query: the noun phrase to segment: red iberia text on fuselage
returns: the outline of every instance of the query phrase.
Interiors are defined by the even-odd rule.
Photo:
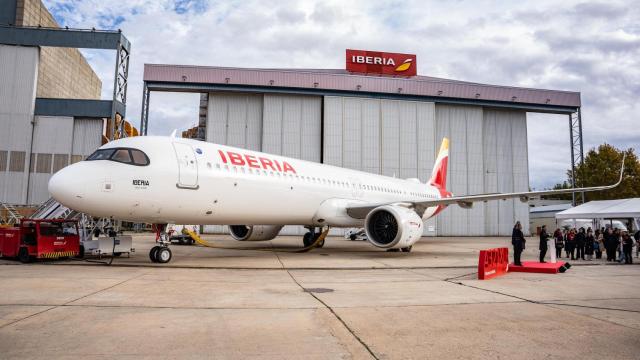
[[[217,150],[223,163],[238,166],[244,166],[252,168],[260,169],[283,172],[289,172],[296,174],[296,170],[286,161],[279,162],[278,160],[265,157],[257,156],[246,154],[242,154],[230,151]]]

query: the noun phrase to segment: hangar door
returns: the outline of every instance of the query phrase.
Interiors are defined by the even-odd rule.
[[[422,183],[429,178],[435,158],[435,152],[440,139],[435,139],[434,111],[434,103],[428,102],[349,97],[326,96],[324,100],[324,136],[323,159],[324,163],[373,173],[402,178],[419,178]],[[430,219],[425,224],[425,235],[436,235],[435,220]]]

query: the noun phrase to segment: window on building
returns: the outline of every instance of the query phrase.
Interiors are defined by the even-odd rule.
[[[25,168],[25,159],[26,153],[21,151],[11,151],[9,154],[9,171],[16,172],[23,172]]]
[[[37,153],[36,169],[36,173],[51,173],[52,158],[52,154]]]
[[[7,170],[8,151],[0,151],[0,172],[3,172]]]
[[[71,164],[73,164],[79,162],[83,160],[83,156],[81,155],[71,155],[70,165]]]
[[[66,154],[54,154],[53,157],[53,171],[54,173],[60,170],[68,165],[68,160],[69,156]]]

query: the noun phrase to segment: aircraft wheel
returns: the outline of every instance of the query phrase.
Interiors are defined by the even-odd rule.
[[[21,247],[19,250],[18,254],[18,258],[20,262],[25,263],[29,263],[31,260],[31,258],[26,247]]]
[[[408,246],[408,247],[401,248],[401,251],[404,252],[411,252],[412,248],[412,246]]]
[[[303,237],[303,241],[304,247],[307,247],[312,245],[314,241],[314,238],[313,233],[309,232],[306,232]]]
[[[160,263],[167,263],[171,260],[172,256],[172,254],[171,250],[167,247],[161,247],[156,253],[157,262]]]
[[[157,253],[160,248],[160,246],[155,246],[153,247],[152,247],[149,253],[149,257],[152,262],[156,263],[158,262],[157,257]]]
[[[355,241],[357,238],[358,237],[354,234],[352,234],[351,233],[350,238],[351,241]]]
[[[85,249],[83,245],[80,245],[79,248],[79,252],[77,256],[77,258],[82,259],[84,258],[85,253]]]

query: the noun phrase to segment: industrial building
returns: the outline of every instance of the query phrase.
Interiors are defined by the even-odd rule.
[[[0,1],[0,203],[15,205],[37,205],[48,199],[47,183],[52,174],[69,164],[82,160],[102,144],[105,131],[105,119],[123,118],[125,98],[121,86],[116,86],[113,100],[101,100],[102,82],[77,48],[89,48],[118,50],[118,60],[125,51],[127,65],[129,42],[118,32],[70,29],[61,29],[53,17],[40,0]]]
[[[429,177],[441,139],[446,136],[451,139],[447,189],[458,195],[484,193],[525,191],[529,189],[526,112],[545,112],[575,115],[580,109],[580,94],[576,92],[556,91],[487,85],[422,76],[388,76],[356,73],[345,70],[257,69],[145,64],[141,130],[146,133],[152,91],[201,92],[200,120],[196,135],[202,140],[402,178],[417,178],[424,182]],[[480,203],[469,209],[451,206],[439,216],[428,221],[425,227],[425,236],[477,235],[510,235],[515,221],[520,219],[525,233],[529,232],[529,205],[516,199],[496,202]],[[299,234],[303,229],[285,228],[282,233]],[[222,227],[205,227],[209,231],[222,231]]]

